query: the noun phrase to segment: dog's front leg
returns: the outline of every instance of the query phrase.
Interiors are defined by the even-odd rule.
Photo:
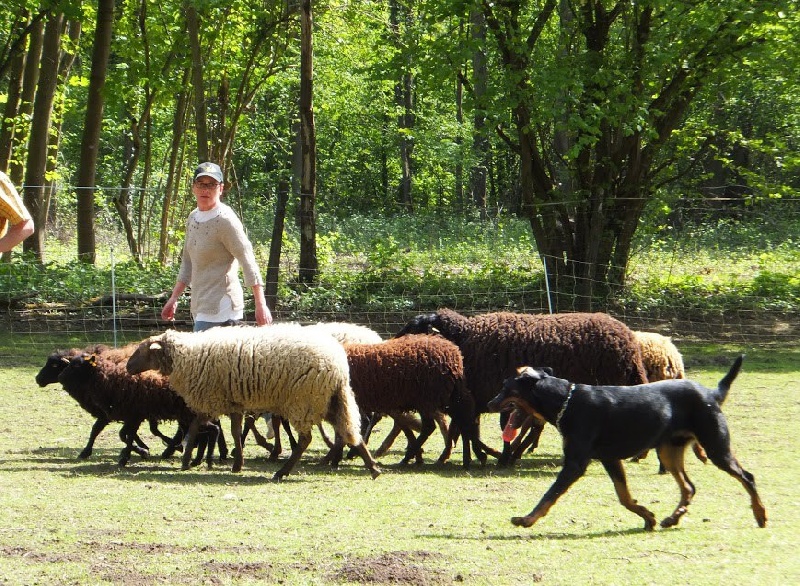
[[[611,478],[613,483],[620,503],[629,510],[643,518],[645,523],[644,528],[649,531],[653,530],[656,523],[656,519],[653,513],[643,506],[638,504],[636,500],[632,498],[628,488],[624,468],[620,460],[603,460],[602,464]]]
[[[552,486],[548,490],[536,506],[528,515],[521,517],[512,517],[511,521],[514,526],[530,527],[539,519],[547,514],[549,510],[559,497],[566,492],[571,485],[584,474],[590,461],[590,458],[567,458],[563,467]]]

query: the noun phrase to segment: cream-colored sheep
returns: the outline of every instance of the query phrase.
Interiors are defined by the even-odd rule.
[[[154,369],[170,376],[170,385],[201,418],[212,418],[225,414],[230,417],[235,444],[233,472],[240,471],[242,464],[241,432],[243,413],[272,412],[284,418],[298,431],[298,442],[286,464],[276,472],[274,479],[278,481],[290,472],[311,441],[311,429],[325,419],[346,441],[357,449],[374,478],[380,473],[359,432],[359,412],[350,385],[347,357],[342,346],[332,336],[309,332],[296,325],[276,325],[268,327],[230,327],[190,333],[171,330],[142,342],[126,364],[130,373]],[[192,441],[193,424],[186,437]],[[182,467],[189,468],[185,456]]]
[[[685,378],[685,370],[682,356],[669,337],[657,333],[649,332],[635,331],[634,335],[641,348],[642,354],[642,361],[646,369],[649,382],[664,380]]]
[[[383,341],[380,335],[373,330],[363,325],[346,322],[319,322],[312,325],[306,326],[306,329],[327,333],[343,344],[350,343],[366,344],[379,343]]]
[[[646,371],[649,382],[674,379],[686,379],[683,359],[680,352],[668,336],[652,332],[634,331],[634,336],[640,346],[642,354],[642,361]],[[696,457],[706,463],[707,457],[702,447],[695,441],[692,446]],[[664,465],[660,464],[659,473],[665,473]],[[647,454],[643,454],[638,459],[644,458]]]

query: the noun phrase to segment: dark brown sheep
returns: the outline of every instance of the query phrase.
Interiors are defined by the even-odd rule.
[[[489,313],[468,317],[449,309],[441,309],[435,313],[417,316],[407,323],[395,336],[400,337],[410,334],[437,333],[458,345],[463,357],[467,387],[473,393],[477,414],[487,413],[487,403],[497,394],[505,379],[515,374],[518,367],[526,365],[548,366],[552,368],[556,376],[585,384],[635,385],[647,382],[640,348],[631,330],[623,323],[604,313],[525,314],[506,312]],[[510,463],[512,455],[509,443],[505,440],[503,454],[497,454],[501,465]],[[542,424],[538,421],[535,426],[541,432]],[[536,441],[538,433],[534,431]]]
[[[125,361],[135,349],[138,344],[133,344],[117,349],[113,349],[102,344],[98,344],[84,349],[76,348],[65,350],[58,350],[49,355],[44,365],[36,375],[35,379],[40,388],[58,382],[58,377],[69,364],[72,359],[81,355],[102,354],[109,360],[116,361]],[[99,408],[94,400],[94,394],[90,389],[83,387],[76,387],[69,393],[78,403],[82,408],[95,418],[87,444],[77,457],[81,459],[88,458],[92,453],[95,440],[110,422],[105,413]],[[149,420],[151,434],[161,438],[168,446],[174,440],[160,432],[157,420]],[[133,449],[141,455],[147,453],[148,445],[135,433],[133,439],[135,443]],[[119,433],[120,438],[123,442],[127,442],[125,437],[129,430],[122,428]]]
[[[121,421],[123,425],[120,436],[125,444],[118,461],[120,466],[125,466],[133,450],[145,458],[149,452],[145,449],[137,449],[135,441],[139,427],[145,419],[153,422],[173,420],[178,422],[179,431],[175,438],[163,436],[168,444],[163,456],[167,457],[179,447],[183,434],[195,416],[182,399],[170,390],[168,378],[153,372],[134,376],[127,373],[126,366],[127,360],[108,359],[104,353],[94,354],[82,353],[73,357],[58,376],[58,380],[71,396],[79,397],[97,413],[107,421]],[[203,438],[197,442],[198,456],[193,463],[197,465],[205,449],[209,465],[220,431],[218,425],[208,422],[203,429]]]
[[[458,424],[463,441],[463,466],[469,468],[474,438],[475,407],[472,396],[465,385],[462,355],[456,345],[438,336],[408,336],[374,344],[345,344],[353,392],[361,413],[378,413],[390,415],[411,411],[419,412],[422,420],[422,428],[417,438],[409,444],[401,463],[405,464],[419,457],[423,444],[436,428],[437,413],[446,412]],[[486,456],[476,448],[476,455],[484,462]],[[334,464],[340,453],[333,457]]]

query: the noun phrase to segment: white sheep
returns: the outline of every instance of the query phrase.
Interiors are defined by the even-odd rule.
[[[374,478],[381,473],[359,433],[359,413],[350,384],[347,357],[342,346],[333,337],[316,332],[311,333],[296,325],[275,325],[268,327],[230,327],[190,333],[171,330],[142,342],[126,364],[130,373],[154,369],[170,376],[170,385],[198,415],[196,422],[224,414],[230,416],[235,445],[233,472],[240,472],[243,461],[241,438],[243,413],[271,412],[285,418],[298,432],[298,442],[284,466],[275,473],[274,480],[280,480],[289,474],[311,441],[311,429],[325,419],[346,442],[355,447]],[[186,437],[191,441],[196,430],[194,421]],[[183,468],[187,470],[189,462],[184,454]]]
[[[310,332],[319,332],[333,337],[342,344],[351,343],[369,344],[383,342],[380,334],[368,327],[355,323],[336,321],[338,322],[320,322],[304,327]],[[276,461],[283,450],[280,432],[282,427],[288,436],[291,445],[296,443],[289,428],[276,414],[263,413],[259,415],[270,423],[274,432],[274,445],[268,443],[255,426],[256,417],[252,415],[246,416],[242,433],[243,441],[251,431],[257,443],[268,450],[270,454],[269,460]],[[368,420],[362,426],[363,439],[367,442],[373,420]],[[319,424],[318,428],[323,439],[329,448],[333,448],[333,443],[326,433],[323,427]],[[285,321],[283,325],[289,325]]]

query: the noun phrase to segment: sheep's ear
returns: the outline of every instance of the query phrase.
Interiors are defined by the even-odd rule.
[[[149,346],[149,350],[152,351],[157,352],[162,350],[163,348],[160,342],[152,342]]]
[[[521,366],[517,368],[517,374],[520,376],[534,376],[535,371],[532,367],[528,366]]]
[[[62,356],[60,359],[60,361],[68,365],[70,364],[70,359],[66,356]]]
[[[554,377],[554,372],[552,368],[550,367],[542,367],[541,370],[542,371],[547,375],[552,377],[553,375]]]

